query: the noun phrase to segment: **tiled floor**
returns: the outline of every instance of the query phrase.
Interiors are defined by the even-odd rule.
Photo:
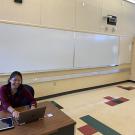
[[[51,99],[49,100],[52,100],[59,104],[59,105],[63,107],[62,111],[63,111],[73,119],[77,122],[75,131],[75,135],[105,135],[135,135],[135,89],[129,91],[120,87],[114,86],[109,86],[111,87],[106,87],[78,93],[74,94],[67,95]],[[125,84],[121,84],[118,86],[131,87],[135,87],[135,83],[123,83]],[[110,102],[108,101],[116,103],[115,104],[114,106],[105,103]],[[85,122],[83,119],[81,118],[85,118]]]

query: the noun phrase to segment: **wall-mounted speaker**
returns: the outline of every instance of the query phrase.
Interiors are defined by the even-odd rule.
[[[117,21],[117,17],[112,15],[107,15],[107,24],[112,25],[116,25]]]
[[[16,3],[22,4],[22,0],[14,0],[15,4]]]

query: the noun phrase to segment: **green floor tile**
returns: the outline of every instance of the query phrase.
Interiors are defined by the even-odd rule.
[[[82,120],[93,127],[94,128],[100,132],[104,135],[121,135],[121,134],[111,128],[100,122],[94,118],[88,115],[85,116],[80,118]]]

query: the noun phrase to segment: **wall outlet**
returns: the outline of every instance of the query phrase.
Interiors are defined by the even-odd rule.
[[[56,86],[56,82],[53,82],[53,86]]]

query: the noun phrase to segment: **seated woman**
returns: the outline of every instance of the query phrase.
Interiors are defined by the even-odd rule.
[[[28,90],[28,86],[27,88],[26,85],[22,84],[22,74],[20,72],[16,71],[14,71],[10,76],[10,77],[7,84],[2,86],[0,89],[0,102],[1,100],[0,110],[6,110],[11,113],[13,117],[18,118],[19,116],[19,112],[14,108],[24,106],[26,105],[28,105],[32,108],[31,109],[36,107],[36,101],[33,96]]]

